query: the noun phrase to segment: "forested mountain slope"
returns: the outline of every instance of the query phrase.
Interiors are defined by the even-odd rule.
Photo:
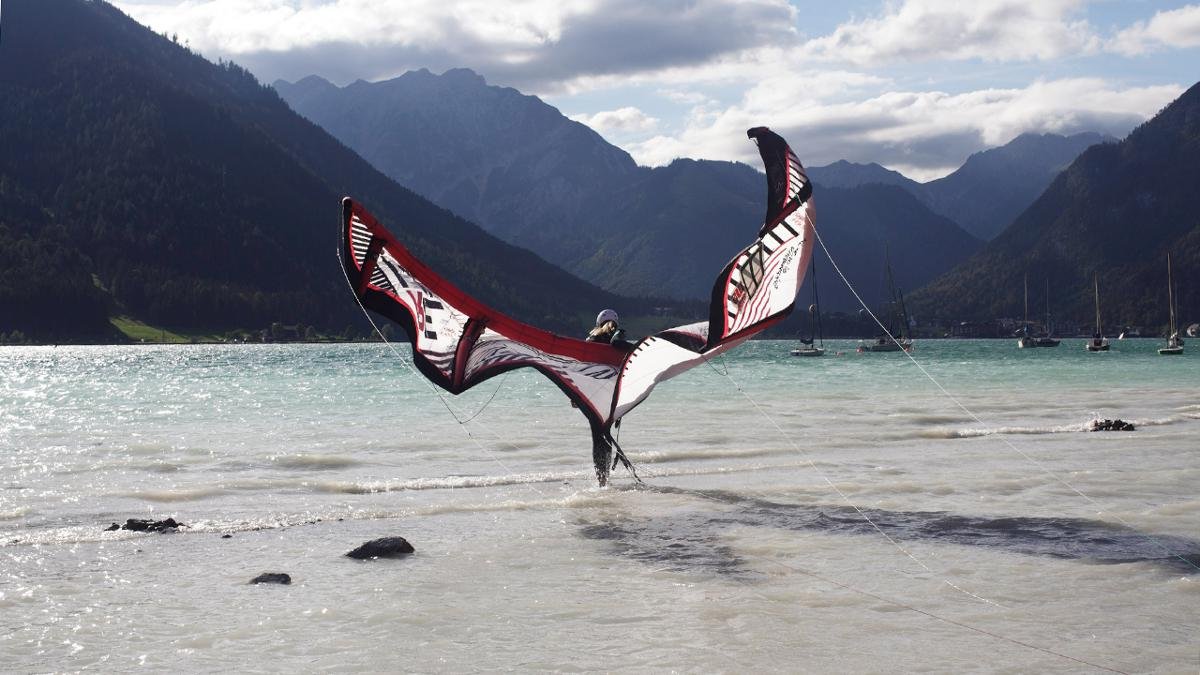
[[[317,126],[293,112],[275,92],[232,63],[213,64],[135,22],[107,3],[78,0],[7,0],[0,51],[0,334],[18,330],[37,339],[108,339],[114,336],[107,317],[116,312],[187,331],[267,326],[273,322],[303,323],[334,331],[359,318],[335,255],[341,196],[350,194],[365,204],[434,267],[488,303],[543,326],[575,331],[595,307],[626,302],[579,280],[522,249],[508,245],[395,183]]]

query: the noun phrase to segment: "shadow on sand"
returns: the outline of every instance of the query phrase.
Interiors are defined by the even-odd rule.
[[[687,490],[660,486],[635,488],[667,494],[691,495],[723,505],[720,510],[671,514],[656,518],[587,525],[580,530],[586,538],[608,542],[618,554],[674,570],[708,570],[726,575],[747,572],[744,562],[725,541],[724,530],[731,527],[754,527],[880,537],[860,513],[847,506],[787,504],[715,490]],[[956,515],[944,512],[911,512],[862,509],[862,513],[896,541],[933,541],[958,545],[994,548],[1013,553],[1060,558],[1096,564],[1151,563],[1175,573],[1194,574],[1200,572],[1200,541],[1176,536],[1146,534],[1121,525],[1086,519],[1021,517],[988,518]]]

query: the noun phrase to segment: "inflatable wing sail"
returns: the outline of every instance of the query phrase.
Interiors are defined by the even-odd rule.
[[[575,403],[591,423],[594,458],[599,484],[605,485],[613,456],[612,425],[647,397],[655,385],[733,347],[788,316],[811,254],[813,215],[810,184],[798,159],[782,138],[762,126],[747,132],[757,143],[767,172],[768,198],[766,217],[756,239],[724,268],[714,284],[709,320],[666,330],[641,340],[632,351],[605,344],[565,337],[525,324],[487,307],[428,268],[358,203],[344,198],[341,258],[347,278],[363,306],[401,325],[412,343],[415,366],[429,379],[454,395],[513,368],[532,367],[547,376]]]

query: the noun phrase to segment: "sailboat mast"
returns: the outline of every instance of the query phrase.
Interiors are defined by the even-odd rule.
[[[1047,336],[1051,335],[1050,324],[1049,295],[1049,282],[1047,277],[1045,281],[1045,325],[1044,329]]]
[[[814,315],[814,327],[816,334],[820,336],[820,346],[823,346],[823,330],[821,323],[819,300],[816,271],[815,266],[816,255],[815,251],[810,260],[810,271],[813,283]]]
[[[1024,277],[1024,329],[1027,333],[1029,327],[1028,310],[1028,283],[1027,272]]]
[[[1099,304],[1098,285],[1098,274],[1094,274],[1095,309],[1096,321],[1096,332],[1097,336],[1103,336],[1101,325],[1100,308]]]
[[[1173,296],[1173,279],[1170,253],[1167,254],[1168,270],[1168,288],[1169,310],[1169,336],[1173,336],[1176,332],[1176,323],[1175,304]]]
[[[890,264],[890,253],[885,248],[885,263],[888,285],[888,289],[891,301],[890,322],[891,324],[889,332],[893,334],[901,331],[895,330],[895,323],[897,319],[897,313],[899,310],[893,274]]]

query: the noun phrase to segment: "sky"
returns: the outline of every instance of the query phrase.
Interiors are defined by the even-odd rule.
[[[158,32],[170,34],[211,60],[234,60],[268,83],[316,74],[337,84],[388,79],[423,67],[437,74],[458,66],[472,69],[492,84],[536,95],[630,153],[639,164],[658,167],[678,157],[742,161],[757,167],[757,152],[743,132],[752,126],[768,126],[787,138],[806,165],[819,166],[841,159],[878,163],[921,181],[953,172],[971,153],[1006,143],[1021,133],[1071,133],[1095,131],[1122,137],[1182,93],[1200,78],[1200,4],[1147,0],[850,0],[839,3],[777,0],[229,0],[116,0],[113,4]]]

